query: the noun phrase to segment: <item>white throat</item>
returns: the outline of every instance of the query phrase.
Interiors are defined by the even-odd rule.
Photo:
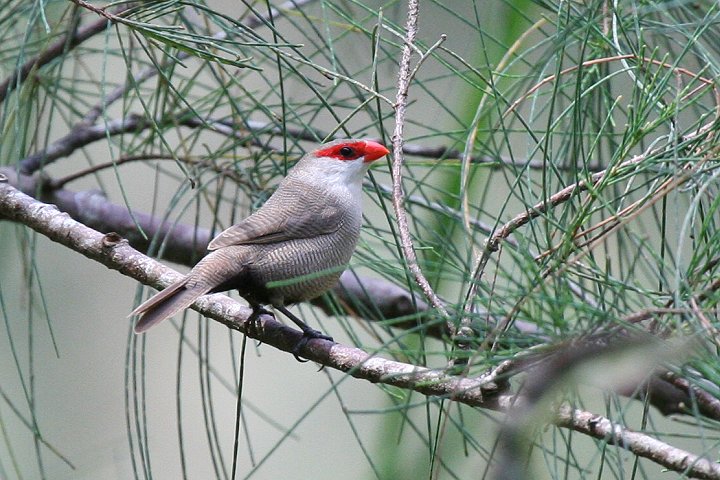
[[[364,162],[363,156],[355,160],[345,161],[334,159],[310,159],[302,165],[298,164],[295,168],[293,172],[303,179],[312,180],[315,182],[321,181],[325,187],[332,191],[342,192],[343,191],[349,192],[353,197],[357,197],[361,195],[362,185],[362,180],[370,165],[371,164]]]

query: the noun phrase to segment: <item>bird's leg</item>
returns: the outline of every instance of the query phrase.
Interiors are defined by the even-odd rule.
[[[305,347],[309,340],[318,338],[326,340],[333,341],[333,338],[320,332],[320,331],[313,329],[293,314],[284,306],[275,306],[275,308],[281,312],[301,329],[303,333],[303,336],[293,349],[292,352],[297,361],[304,362],[308,360],[301,359],[299,356],[300,351]]]

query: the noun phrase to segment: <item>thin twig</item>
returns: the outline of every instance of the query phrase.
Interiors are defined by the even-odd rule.
[[[274,123],[249,120],[239,124],[227,119],[211,119],[206,122],[213,126],[218,132],[223,133],[219,125],[227,126],[227,132],[238,132],[247,131],[252,132],[254,137],[260,134],[283,136],[282,127]],[[404,154],[416,157],[437,160],[463,160],[465,154],[457,149],[444,146],[429,146],[413,143],[403,143],[402,147]],[[473,156],[469,159],[469,163],[495,168],[514,167],[518,168],[541,169],[546,166],[541,160],[519,159],[507,157],[482,155],[480,156]],[[305,126],[301,128],[288,127],[285,131],[288,137],[298,140],[316,142],[320,139],[331,138],[327,132]],[[265,147],[266,143],[257,142],[258,146]],[[189,127],[192,119],[184,123]],[[339,136],[332,136],[333,139],[344,138]],[[378,137],[371,140],[382,141]]]
[[[153,154],[140,154],[142,155],[124,156],[112,161],[94,165],[80,170],[61,178],[52,181],[50,186],[54,189],[63,189],[67,184],[90,175],[95,174],[103,170],[116,167],[121,165],[140,161],[161,160],[175,160],[175,157],[169,155]],[[192,163],[189,159],[186,163]]]
[[[392,139],[393,147],[392,175],[393,183],[393,190],[392,201],[397,220],[401,246],[407,264],[417,283],[431,304],[447,318],[448,314],[446,309],[430,285],[419,266],[409,230],[406,212],[404,206],[404,194],[402,185],[404,156],[402,147],[410,75],[410,63],[412,52],[412,48],[417,32],[417,24],[419,11],[418,0],[409,0],[406,28],[406,35],[399,68],[399,74],[395,107],[395,127]],[[449,323],[449,331],[454,335],[455,326]]]
[[[139,115],[131,115],[118,120],[111,120],[101,125],[87,125],[79,124],[65,136],[54,142],[44,150],[35,153],[25,158],[20,161],[20,171],[25,174],[32,174],[41,168],[69,155],[76,150],[91,143],[111,136],[140,131],[152,125]]]
[[[113,22],[122,21],[123,17],[107,11],[106,8],[97,7],[83,0],[70,0],[79,6],[91,11],[102,17],[107,21]]]
[[[486,242],[486,246],[473,269],[472,280],[466,297],[468,301],[475,297],[480,280],[491,254],[497,251],[501,242],[517,229],[561,204],[565,203],[576,194],[594,187],[598,183],[622,170],[638,165],[648,158],[658,154],[665,150],[667,146],[663,145],[656,147],[651,146],[649,149],[642,153],[602,171],[592,174],[589,179],[579,181],[568,186],[553,194],[548,198],[540,201],[515,217],[494,232]],[[691,141],[709,131],[715,122],[709,122],[684,138],[685,143]]]
[[[482,92],[480,100],[475,110],[475,114],[470,126],[470,131],[466,137],[460,172],[460,191],[463,192],[461,208],[463,225],[468,234],[470,225],[470,213],[469,196],[467,192],[470,179],[470,167],[474,162],[473,150],[477,140],[481,116],[487,101],[493,97],[492,90],[488,89]],[[493,71],[501,72],[529,35],[547,22],[545,18],[539,20],[521,35],[508,50]],[[475,305],[472,301],[466,301],[463,310],[464,314],[461,320],[461,328],[467,327],[470,315]],[[489,86],[494,88],[493,72],[491,71],[486,81]],[[466,61],[453,52],[447,51],[453,56],[460,59],[468,68],[472,68]],[[544,161],[540,161],[538,168],[543,169],[547,166]],[[477,248],[473,245],[473,257],[478,258]],[[475,72],[479,77],[485,79],[479,72]]]
[[[78,149],[111,136],[137,132],[153,127],[153,122],[144,121],[140,115],[130,115],[124,119],[109,120],[103,125],[97,125],[84,121],[80,122],[65,136],[55,141],[45,149],[29,155],[20,161],[21,171],[25,174],[30,174],[41,168],[69,155]],[[258,135],[278,136],[282,134],[281,128],[275,124],[250,120],[240,125],[228,120],[202,119],[181,114],[179,115],[167,115],[165,120],[157,120],[154,124],[161,126],[171,122],[173,126],[179,125],[191,128],[207,128],[217,133],[245,142],[250,136],[250,143],[264,150],[272,148],[268,144],[257,139]],[[444,147],[428,147],[416,144],[403,144],[403,152],[414,156],[439,160],[458,159],[462,158],[462,153],[457,150]],[[540,162],[488,157],[484,156],[471,160],[477,164],[486,164],[496,167],[506,166],[541,168]],[[288,138],[300,140],[315,141],[328,136],[319,130],[313,131],[304,128],[287,128]],[[248,132],[252,134],[247,136],[243,132]]]
[[[421,67],[425,62],[429,58],[433,51],[440,47],[447,39],[447,34],[441,34],[439,39],[425,51],[426,52],[421,53],[420,57],[413,68],[409,75],[406,83],[408,89],[412,82]]]
[[[112,168],[129,163],[144,161],[158,160],[179,161],[188,165],[203,167],[207,168],[228,178],[239,185],[252,186],[250,182],[239,174],[237,170],[227,167],[223,167],[205,159],[197,159],[158,154],[143,154],[137,155],[124,156],[112,161],[94,165],[71,174],[56,180],[48,181],[48,187],[55,189],[61,189],[68,183],[72,182],[89,175],[92,175],[106,169]]]
[[[39,169],[69,155],[80,148],[110,136],[137,132],[151,127],[153,122],[143,122],[141,116],[132,114],[125,118],[107,121],[107,129],[93,123],[99,113],[94,108],[86,117],[72,128],[68,134],[56,140],[47,148],[29,155],[20,161],[22,173],[30,174]],[[265,150],[270,148],[267,142],[258,140],[258,135],[279,136],[283,134],[282,128],[276,124],[251,120],[238,124],[228,119],[203,119],[182,114],[166,116],[166,120],[156,120],[155,124],[160,125],[170,123],[191,128],[208,128],[217,133],[245,142],[249,139],[249,143]],[[402,146],[404,154],[437,160],[462,160],[464,154],[458,150],[442,146],[438,147],[407,143]],[[542,168],[542,163],[534,160],[517,160],[510,158],[482,156],[470,159],[471,163],[495,168],[512,167],[538,169]],[[315,142],[322,138],[327,138],[328,134],[319,130],[305,128],[286,128],[288,138]],[[251,135],[246,136],[242,133],[248,131]]]
[[[680,172],[663,182],[647,201],[625,215],[597,236],[586,243],[578,253],[567,259],[557,268],[551,267],[542,272],[539,279],[544,280],[551,275],[558,275],[578,263],[581,259],[589,254],[607,236],[617,231],[623,226],[659,201],[691,178],[693,172],[700,168],[703,162],[689,164]],[[484,341],[484,346],[493,341],[493,350],[497,345],[497,334],[508,327],[514,317],[519,311],[523,303],[529,296],[529,292],[520,298],[494,329],[493,333],[488,335]],[[541,287],[542,282],[537,282],[535,287],[531,291],[535,291]]]

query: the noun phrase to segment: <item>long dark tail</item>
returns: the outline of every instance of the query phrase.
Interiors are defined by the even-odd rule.
[[[196,285],[191,288],[187,288],[188,277],[186,277],[171,285],[144,302],[133,311],[130,316],[142,314],[135,326],[134,331],[137,333],[141,333],[162,321],[189,307],[199,297],[210,291],[211,287],[204,285]]]

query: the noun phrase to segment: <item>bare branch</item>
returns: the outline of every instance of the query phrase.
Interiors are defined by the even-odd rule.
[[[75,125],[68,134],[58,139],[45,149],[32,154],[20,161],[22,174],[31,174],[43,167],[69,155],[78,149],[111,136],[134,133],[150,128],[153,124],[139,115],[130,115],[122,119],[110,120],[104,125],[96,125],[83,121]],[[259,148],[268,149],[268,144],[257,140],[258,135],[278,136],[283,134],[282,128],[275,124],[250,120],[241,125],[228,120],[202,119],[181,114],[166,116],[173,121],[173,126],[181,125],[190,128],[207,128],[219,134],[245,141],[249,139],[251,143]],[[404,153],[422,158],[443,159],[461,159],[462,153],[457,150],[444,147],[427,147],[416,144],[405,144],[401,147]],[[543,168],[539,162],[487,157],[473,157],[473,163],[491,165],[495,167],[506,166],[536,168]],[[297,140],[316,141],[320,138],[327,138],[327,134],[320,131],[311,131],[306,128],[300,129],[287,128],[286,132],[289,137]],[[155,124],[162,126],[167,122],[157,120]],[[247,136],[243,132],[248,132],[252,134]]]
[[[625,64],[626,60],[633,59],[641,63],[646,63],[673,70],[675,72],[686,76],[702,83],[701,87],[707,88],[711,88],[716,91],[717,97],[717,89],[714,80],[700,76],[698,72],[691,71],[685,68],[679,67],[674,64],[651,58],[644,57],[640,57],[634,54],[624,54],[611,57],[597,58],[591,59],[564,69],[558,75],[554,74],[548,76],[535,85],[523,95],[514,101],[503,114],[504,117],[515,111],[520,104],[543,86],[553,81],[560,76],[566,75],[571,72],[594,65],[619,61]],[[700,88],[698,87],[684,96],[681,101],[687,101],[687,98],[700,92]]]
[[[516,403],[508,413],[499,435],[499,462],[496,467],[496,479],[510,480],[527,477],[527,458],[531,440],[538,430],[548,421],[560,427],[567,428],[625,449],[640,457],[647,458],[660,465],[693,478],[720,479],[720,465],[708,458],[695,455],[658,440],[644,433],[632,431],[624,426],[605,417],[574,408],[567,401],[548,411],[547,405],[555,392],[576,381],[575,376],[581,374],[578,368],[600,361],[606,365],[612,359],[621,358],[615,367],[624,366],[623,374],[607,381],[613,385],[602,384],[602,388],[623,389],[636,389],[644,383],[642,379],[647,377],[647,372],[671,357],[675,358],[686,350],[693,350],[690,346],[672,348],[664,342],[658,343],[657,339],[648,335],[621,338],[597,337],[595,341],[585,342],[579,345],[569,344],[539,362],[535,359],[522,389],[522,401]]]
[[[686,379],[681,377],[674,373],[670,372],[666,372],[662,379],[667,382],[687,395],[690,399],[695,401],[701,414],[713,419],[720,420],[720,400],[707,392],[702,390]],[[690,404],[681,405],[686,409],[691,408]]]
[[[181,274],[132,248],[121,236],[115,233],[103,234],[72,219],[67,213],[61,212],[54,206],[40,202],[14,188],[0,177],[0,216],[23,224],[53,240],[83,255],[142,283],[163,288],[182,276]],[[514,396],[502,393],[495,382],[498,374],[507,370],[509,361],[493,372],[473,378],[455,377],[440,371],[382,358],[356,348],[345,346],[326,340],[314,339],[301,351],[301,355],[326,366],[346,372],[358,378],[414,390],[429,395],[441,396],[472,405],[496,409],[507,409]],[[202,296],[192,307],[204,315],[218,321],[231,328],[287,352],[292,352],[302,336],[301,332],[281,324],[268,315],[262,315],[256,327],[248,328],[247,322],[252,310],[221,294]]]
[[[66,135],[54,142],[46,149],[31,155],[20,161],[20,171],[25,174],[31,174],[43,167],[69,155],[79,148],[86,146],[95,141],[107,138],[107,137],[131,132],[141,131],[151,125],[142,117],[135,114],[119,120],[112,120],[102,125],[92,125],[78,124]]]
[[[576,194],[594,187],[608,178],[625,169],[637,166],[650,157],[659,154],[668,147],[664,145],[654,147],[655,141],[646,151],[607,169],[592,174],[589,179],[576,182],[560,190],[517,215],[494,232],[487,241],[481,256],[477,260],[473,270],[473,279],[468,290],[467,298],[471,300],[477,293],[477,289],[490,256],[500,248],[500,243],[517,229],[554,208],[566,202]],[[687,142],[693,141],[697,138],[708,133],[714,122],[704,125],[685,137],[682,141]]]
[[[130,245],[146,253],[151,247],[151,239],[162,240],[161,258],[177,263],[191,266],[205,254],[205,248],[212,234],[208,229],[160,219],[141,212],[129,212],[125,206],[113,204],[99,192],[75,192],[64,189],[55,188],[56,182],[41,177],[20,175],[8,168],[0,168],[0,175],[4,175],[12,185],[29,195],[38,195],[45,202],[53,204],[76,220],[102,232],[114,232],[128,240]],[[445,338],[449,335],[445,322],[434,321],[430,314],[430,308],[422,299],[391,282],[378,278],[359,276],[351,271],[345,271],[333,291],[342,312],[371,321],[402,319],[391,323],[394,328],[413,329],[422,324],[425,334],[438,338]],[[620,394],[629,397],[643,397],[646,391],[652,404],[665,415],[676,413],[688,413],[688,407],[699,394],[695,392],[692,396],[686,391],[663,379],[665,374],[662,370],[649,380],[648,389],[615,390]],[[330,315],[338,315],[338,310],[321,297],[311,302]],[[517,322],[514,326],[518,331],[537,336],[537,326],[531,323]],[[720,418],[707,408],[701,408],[701,413],[710,418]],[[139,233],[135,220],[139,223],[148,236],[144,237]]]
[[[567,405],[563,405],[558,409],[554,423],[558,426],[570,429],[625,449],[640,457],[648,459],[670,470],[682,473],[690,478],[713,479],[720,479],[720,465],[713,460],[693,454],[656,439],[640,432],[633,431],[616,423],[605,417],[578,409],[574,409]]]
[[[406,36],[402,51],[399,73],[395,110],[395,127],[392,139],[393,143],[393,156],[392,169],[393,189],[392,202],[397,219],[401,248],[408,266],[419,286],[434,308],[438,309],[444,316],[448,317],[447,311],[443,304],[433,290],[419,266],[409,230],[406,212],[404,206],[404,194],[402,184],[402,170],[404,159],[402,146],[408,93],[411,75],[410,63],[412,48],[417,32],[417,24],[419,12],[418,0],[409,0],[406,28]],[[448,327],[453,336],[455,328],[452,323],[448,321]]]

